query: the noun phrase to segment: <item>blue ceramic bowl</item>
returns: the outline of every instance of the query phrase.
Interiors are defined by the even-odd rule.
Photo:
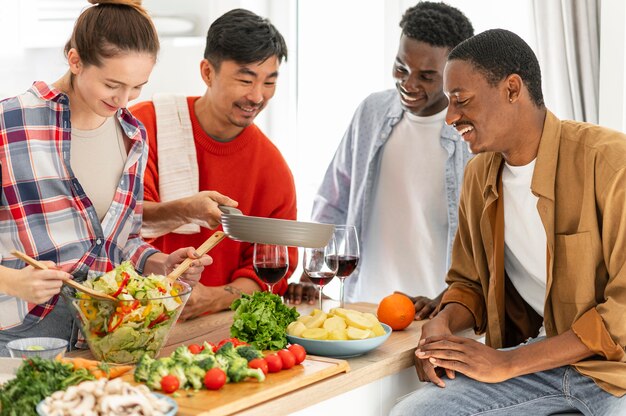
[[[359,356],[375,349],[384,343],[388,339],[391,334],[392,328],[382,322],[381,324],[385,330],[385,334],[374,338],[369,338],[362,340],[316,340],[287,335],[287,338],[291,344],[300,344],[306,349],[307,354],[337,358],[347,358]]]

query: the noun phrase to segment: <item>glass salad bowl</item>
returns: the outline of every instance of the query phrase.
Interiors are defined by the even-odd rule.
[[[129,364],[137,362],[144,353],[148,353],[152,358],[156,357],[166,342],[170,333],[190,295],[192,290],[189,285],[179,280],[171,284],[165,276],[151,275],[146,277],[138,275],[129,263],[124,263],[112,271],[84,282],[85,285],[114,296],[116,301],[95,299],[84,293],[76,291],[69,287],[63,287],[62,296],[68,304],[92,353],[98,360],[118,364]]]

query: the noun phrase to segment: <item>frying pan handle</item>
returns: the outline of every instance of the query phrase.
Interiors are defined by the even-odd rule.
[[[232,215],[243,215],[243,214],[240,210],[236,208],[223,205],[218,205],[218,208],[223,212],[221,213]]]

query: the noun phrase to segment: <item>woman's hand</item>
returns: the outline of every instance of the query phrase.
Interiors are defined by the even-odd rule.
[[[4,279],[3,283],[0,287],[4,287],[4,292],[11,296],[17,297],[30,303],[39,304],[46,302],[55,295],[59,294],[64,281],[72,279],[72,275],[63,271],[56,269],[55,263],[48,261],[41,261],[50,268],[46,270],[35,269],[31,265],[19,270],[11,269],[11,273],[7,274],[5,269],[0,278]]]
[[[179,265],[188,258],[194,259],[193,260],[189,268],[181,275],[180,279],[191,285],[193,287],[200,281],[201,275],[205,267],[212,264],[213,260],[209,255],[198,256],[198,254],[193,247],[188,247],[176,250],[167,256],[164,262],[165,274],[169,274]]]

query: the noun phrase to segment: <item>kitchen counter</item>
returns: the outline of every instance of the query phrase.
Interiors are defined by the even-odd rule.
[[[413,369],[414,351],[419,338],[423,321],[415,321],[403,331],[395,331],[383,345],[367,354],[358,357],[347,359],[351,370],[346,373],[338,374],[239,412],[238,415],[254,415],[265,414],[280,415],[294,413],[305,414],[307,408],[337,398],[366,386],[404,371],[412,384],[417,385],[417,377]],[[205,316],[190,321],[179,323],[174,327],[166,345],[160,355],[168,355],[180,344],[202,343],[204,341],[216,342],[230,336],[229,332],[234,312],[227,311]],[[376,313],[376,304],[358,303],[346,306],[360,311]],[[372,398],[370,393],[359,395],[358,401],[370,401],[373,409],[382,408],[378,398]],[[386,392],[388,402],[414,388],[408,385],[402,393],[393,388]],[[296,308],[302,314],[307,314],[314,308],[309,305],[301,305]],[[67,356],[91,356],[90,351],[80,351],[69,352]],[[338,306],[337,302],[325,299],[324,310]],[[381,411],[374,411],[370,414],[385,414],[388,409]],[[338,402],[337,406],[345,406],[345,399],[343,403]],[[402,380],[401,385],[408,384]],[[356,400],[352,396],[351,401]]]

